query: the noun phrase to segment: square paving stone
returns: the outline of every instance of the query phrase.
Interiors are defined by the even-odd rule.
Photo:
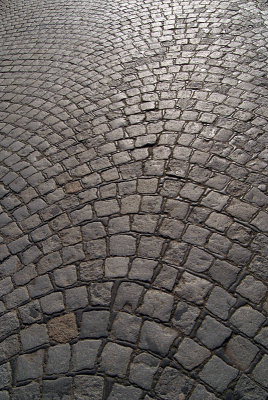
[[[229,288],[231,284],[233,284],[235,281],[239,272],[240,272],[240,269],[230,264],[225,261],[220,260],[216,260],[212,267],[211,267],[209,272],[210,272],[211,277],[218,282],[225,288]]]
[[[153,260],[149,260],[141,258],[135,258],[133,262],[132,263],[130,271],[128,275],[130,279],[145,281],[150,281],[153,275],[157,262]]]
[[[214,259],[210,254],[196,247],[192,247],[186,262],[184,265],[185,268],[193,271],[200,272],[206,271],[211,265],[211,264]]]
[[[16,312],[10,312],[0,317],[0,338],[4,336],[9,335],[13,332],[18,328],[19,328],[19,320],[18,320]]]
[[[237,335],[232,337],[229,341],[226,347],[225,352],[229,360],[231,360],[234,366],[243,371],[247,370],[250,366],[255,357],[259,350],[257,346],[254,345],[247,339]]]
[[[112,390],[107,399],[108,400],[126,400],[124,399],[133,400],[141,400],[142,390],[139,389],[134,387],[127,386],[123,386],[119,384],[115,383]]]
[[[224,320],[226,320],[228,317],[229,312],[231,308],[235,305],[236,301],[236,299],[223,289],[219,287],[215,287],[211,293],[207,302],[206,307],[207,309],[217,316]]]
[[[47,343],[49,342],[49,338],[47,332],[46,326],[43,324],[35,324],[25,329],[21,330],[20,334],[22,346],[23,350],[26,351],[34,348]]]
[[[212,284],[207,280],[196,276],[187,272],[184,272],[178,284],[175,289],[175,293],[180,297],[184,299],[195,303],[198,305],[204,304],[204,300],[207,294],[212,287]]]
[[[130,227],[129,216],[125,216],[121,217],[117,217],[110,219],[108,226],[109,232],[111,234],[126,232],[130,230]]]
[[[38,383],[34,382],[24,386],[18,387],[13,389],[11,393],[12,397],[12,399],[17,400],[40,400],[41,395],[40,394],[40,389]]]
[[[267,288],[261,281],[257,280],[253,277],[253,276],[249,275],[244,278],[240,284],[236,289],[237,292],[241,295],[258,304],[260,303],[266,294],[267,290]]]
[[[95,259],[97,260],[92,260],[85,262],[80,263],[79,269],[80,271],[80,277],[82,281],[92,281],[97,280],[102,278],[104,274],[104,266],[103,268],[104,261],[100,259]]]
[[[196,320],[200,314],[200,310],[196,307],[190,305],[183,301],[180,301],[178,304],[173,317],[172,322],[173,325],[184,333],[188,335],[189,335],[194,325]]]
[[[267,392],[258,386],[255,382],[251,380],[248,376],[242,375],[235,386],[234,393],[235,398],[243,400],[263,400],[267,398]]]
[[[71,353],[70,345],[68,344],[61,344],[49,348],[48,351],[47,358],[47,362],[45,371],[47,375],[54,374],[64,373],[68,372],[69,368]]]
[[[207,391],[203,385],[198,384],[194,390],[189,400],[218,400],[220,399],[213,394]]]
[[[220,323],[215,319],[209,316],[206,316],[197,332],[197,336],[201,341],[204,345],[210,349],[214,349],[222,345],[225,340],[230,336],[232,332],[231,329],[227,328],[227,327]]]
[[[90,241],[86,243],[87,249],[87,253],[89,254],[89,258],[92,259],[96,259],[105,258],[107,255],[107,251],[106,240],[104,239],[97,239],[95,240],[90,240]]]
[[[138,249],[138,255],[139,257],[150,258],[158,258],[160,255],[164,241],[164,239],[156,237],[142,236],[140,240],[139,246]]]
[[[172,295],[157,290],[151,289],[145,293],[142,306],[139,309],[140,313],[150,316],[152,318],[156,318],[166,322],[169,320],[172,311],[174,300]]]
[[[109,375],[114,376],[124,377],[126,373],[127,369],[133,349],[129,347],[122,346],[115,343],[107,343],[104,348],[101,355],[101,370],[105,372],[105,373]]]
[[[81,376],[76,376],[74,379],[74,399],[77,400],[102,400],[103,398],[104,379],[102,377],[96,376],[83,375]]]
[[[97,311],[91,311],[83,313],[82,317],[81,330],[80,336],[83,338],[95,338],[106,337],[108,333],[108,325],[109,321],[110,313],[109,311],[99,311],[95,310]]]
[[[37,264],[37,269],[39,274],[44,274],[62,265],[62,260],[59,252],[54,252],[52,253],[47,255],[41,258]]]
[[[230,320],[232,324],[242,332],[248,336],[253,337],[256,333],[261,325],[265,320],[265,317],[260,312],[255,310],[251,307],[248,304],[247,306],[243,306],[236,310],[232,316]]]
[[[168,237],[172,239],[179,239],[181,236],[182,232],[184,228],[184,224],[180,221],[176,220],[177,219],[164,218],[159,229],[160,236],[161,235],[165,237]]]
[[[175,359],[185,368],[189,370],[193,369],[202,363],[211,355],[210,351],[205,348],[206,347],[201,346],[191,339],[189,338],[185,338],[180,345],[177,352],[174,356]]]
[[[156,229],[157,223],[159,219],[159,215],[147,214],[141,215],[137,214],[139,215],[134,215],[132,226],[132,230],[135,231],[143,233],[154,233]]]
[[[55,292],[40,299],[40,303],[42,308],[42,311],[46,314],[51,314],[62,311],[66,308],[65,307],[63,301],[63,296],[61,292]]]
[[[213,356],[205,366],[201,372],[199,376],[205,383],[209,384],[212,388],[221,393],[225,390],[230,383],[236,378],[238,374],[238,370],[230,366],[223,361],[217,356]]]
[[[110,257],[105,260],[105,276],[108,278],[114,278],[123,277],[127,275],[128,271],[129,258],[125,257]]]
[[[214,253],[224,256],[226,255],[231,246],[231,242],[227,238],[222,235],[216,234],[218,233],[213,233],[210,238],[207,245],[207,248]]]
[[[5,363],[0,366],[0,389],[2,389],[9,386],[11,382],[11,368],[9,363]]]
[[[43,400],[60,399],[66,398],[69,400],[71,399],[72,391],[72,378],[70,377],[62,377],[55,380],[44,380],[43,383],[42,398]]]
[[[19,353],[20,349],[19,336],[17,335],[11,335],[13,336],[8,336],[5,340],[1,341],[0,346],[0,362],[6,361],[8,359],[18,353]]]
[[[129,378],[130,382],[132,382],[145,389],[150,389],[152,385],[154,376],[158,368],[161,360],[147,353],[142,353],[136,356],[131,364],[130,369],[130,373]]]
[[[186,230],[182,238],[185,242],[196,245],[204,245],[210,232],[210,231],[201,227],[194,225],[189,225]]]
[[[65,293],[66,305],[67,309],[71,310],[71,311],[86,307],[88,304],[88,298],[87,287],[85,286],[81,286],[79,287],[71,288],[66,290]]]
[[[266,354],[265,354],[262,359],[257,365],[253,371],[253,376],[255,380],[267,389],[268,389],[268,355]]]
[[[173,265],[173,266],[178,268],[183,262],[186,253],[189,247],[189,245],[185,243],[173,241],[170,241],[168,248],[164,255],[163,260],[167,263]]]
[[[85,255],[83,251],[82,245],[78,244],[77,245],[64,247],[62,251],[63,255],[63,264],[65,265],[67,264],[71,264],[77,261],[82,261],[85,257]]]
[[[258,335],[255,337],[255,341],[268,349],[268,327],[263,327],[260,331]]]
[[[162,356],[167,355],[171,346],[178,334],[176,330],[172,329],[161,324],[149,321],[145,321],[142,327],[139,346],[142,350],[143,349],[149,350],[155,353],[161,354]]]
[[[43,366],[44,352],[45,351],[41,350],[36,351],[36,352],[19,356],[17,360],[16,373],[16,379],[18,382],[23,381],[29,379],[35,379],[41,377],[43,373]]]
[[[6,295],[5,297],[6,305],[7,309],[11,309],[20,305],[28,300],[29,300],[29,296],[28,292],[25,287],[19,287],[12,292]]]
[[[63,288],[73,285],[77,280],[77,274],[75,265],[69,265],[69,266],[62,268],[56,269],[53,274],[54,276],[55,282],[58,287],[65,287]]]
[[[101,344],[101,340],[82,340],[84,341],[80,341],[72,346],[72,367],[74,371],[78,371],[87,368],[92,369],[90,368],[94,368],[95,361]]]
[[[155,391],[160,398],[164,400],[174,400],[178,399],[178,394],[181,398],[185,398],[189,393],[192,387],[194,382],[192,380],[185,376],[179,371],[173,368],[166,367],[163,372],[156,386]]]
[[[118,256],[127,256],[134,255],[136,251],[136,240],[133,236],[127,235],[113,235],[110,239],[110,253],[113,257],[113,255]]]
[[[118,339],[131,342],[135,344],[137,340],[139,335],[140,328],[142,323],[142,319],[134,315],[129,314],[124,312],[119,312],[116,316],[116,317],[113,323],[111,333]]]
[[[111,282],[104,282],[102,283],[92,283],[90,286],[90,303],[93,305],[109,306],[111,302],[112,291],[113,287],[113,283]]]
[[[132,195],[124,197],[121,200],[121,214],[134,214],[138,213],[140,205],[141,200],[141,196],[137,195]]]
[[[87,241],[88,240],[97,239],[102,238],[106,236],[106,233],[103,224],[100,222],[92,222],[82,226],[81,230],[82,230],[83,239]]]
[[[39,276],[37,277],[29,283],[27,287],[29,291],[31,297],[36,297],[47,294],[49,292],[53,289],[49,276],[47,274],[45,275]]]
[[[135,311],[139,302],[141,295],[143,291],[143,286],[139,285],[135,283],[134,283],[125,282],[121,283],[117,291],[117,293],[114,304],[114,310],[123,310],[125,307],[127,310],[131,309],[133,311]]]

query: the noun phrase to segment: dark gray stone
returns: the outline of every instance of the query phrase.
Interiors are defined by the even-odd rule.
[[[217,316],[224,320],[227,320],[229,313],[230,309],[235,305],[236,301],[236,299],[223,289],[219,287],[215,287],[211,293],[207,302],[206,307],[207,309]]]
[[[105,282],[101,283],[92,283],[90,286],[90,302],[92,305],[109,306],[111,302],[111,300],[113,284],[112,282]]]
[[[238,310],[235,311],[230,320],[232,324],[242,332],[247,335],[247,336],[252,337],[255,335],[259,328],[261,324],[265,321],[265,317],[259,312],[255,310],[251,307],[248,305],[240,307]]]
[[[267,398],[267,392],[260,388],[256,383],[251,380],[248,376],[242,375],[238,381],[235,387],[234,392],[234,396],[235,400],[263,400]]]
[[[19,327],[19,321],[17,317],[16,312],[10,312],[0,317],[0,337],[2,337],[6,335],[10,335],[12,332],[16,331]]]
[[[59,344],[48,349],[47,362],[45,370],[46,374],[50,375],[51,374],[55,374],[64,373],[68,372],[70,363],[71,353],[70,345],[68,344]]]
[[[266,354],[265,354],[262,359],[257,365],[253,371],[253,376],[256,381],[267,389],[268,389],[268,355]]]
[[[88,298],[87,287],[85,286],[81,286],[79,287],[71,288],[66,290],[65,293],[66,303],[66,307],[70,310],[77,310],[77,309],[86,307],[88,304]]]
[[[25,386],[21,386],[13,389],[12,392],[12,399],[17,400],[40,400],[40,390],[39,386],[37,382],[33,382]]]
[[[203,363],[205,359],[207,359],[210,355],[210,351],[208,351],[205,347],[201,346],[191,339],[189,338],[184,338],[179,347],[177,352],[174,356],[175,359],[185,368],[189,370],[191,370]]]
[[[257,346],[253,345],[249,340],[237,335],[232,337],[229,341],[226,347],[225,352],[227,356],[234,366],[243,371],[247,370],[250,366],[255,357],[259,350]]]
[[[114,304],[114,309],[117,310],[123,310],[123,309],[135,311],[139,302],[139,300],[143,291],[143,286],[139,285],[135,283],[124,282],[122,283],[121,283],[118,289]]]
[[[44,324],[35,324],[23,330],[21,330],[20,334],[22,346],[22,349],[25,351],[29,350],[47,343],[49,342],[49,340],[46,327]]]
[[[95,361],[101,344],[101,340],[84,340],[77,343],[72,346],[72,366],[74,371],[78,371],[84,369],[90,369],[94,368]]]
[[[55,380],[45,380],[43,381],[43,385],[42,396],[43,400],[57,400],[66,399],[70,400],[72,395],[72,378],[70,377],[62,377]],[[69,395],[71,397],[66,397]]]
[[[139,389],[134,387],[128,386],[123,386],[119,384],[115,383],[112,390],[107,399],[108,400],[125,400],[126,398],[130,400],[137,400],[141,399],[142,391]]]
[[[138,338],[140,327],[141,327],[142,319],[134,315],[131,315],[127,313],[121,312],[119,312],[116,317],[113,323],[112,328],[112,334],[118,339],[131,342],[135,344]]]
[[[200,377],[205,383],[209,384],[212,388],[221,393],[225,390],[230,383],[236,378],[238,374],[238,370],[230,366],[216,356],[213,356],[205,366],[201,372]]]
[[[14,335],[7,337],[5,340],[1,341],[0,346],[0,362],[2,362],[8,359],[13,356],[19,352],[20,348],[19,338],[18,335]]]
[[[104,379],[103,378],[98,376],[93,376],[84,375],[80,376],[76,376],[74,379],[74,399],[77,400],[88,400],[90,397],[90,400],[102,400],[103,398]]]
[[[204,300],[209,291],[212,287],[212,284],[207,280],[196,276],[187,272],[184,272],[178,284],[175,289],[176,294],[184,299],[195,303],[198,305],[204,304]]]
[[[147,353],[141,353],[133,359],[130,368],[130,373],[129,377],[130,381],[136,384],[144,389],[150,389],[152,385],[154,376],[158,368],[160,363],[159,359]]]
[[[41,350],[36,351],[36,352],[19,356],[17,360],[16,374],[16,378],[18,382],[23,381],[29,379],[35,379],[41,377],[43,373],[43,366],[44,352],[45,351]]]
[[[95,310],[97,311],[92,311],[83,313],[81,327],[81,334],[80,334],[82,338],[93,338],[106,337],[108,333],[107,329],[110,315],[109,311],[99,311]]]
[[[105,346],[102,352],[101,357],[101,370],[105,372],[105,373],[109,375],[114,376],[124,377],[126,373],[127,369],[133,349],[129,347],[122,346],[115,343],[108,342]]]
[[[11,380],[11,368],[9,363],[5,363],[0,366],[0,389],[6,388],[6,387],[10,386]]]
[[[196,320],[200,314],[200,310],[196,307],[189,305],[185,302],[181,300],[178,304],[173,317],[172,322],[173,325],[184,333],[188,335],[189,335],[194,325]]]
[[[168,400],[178,400],[178,394],[181,398],[185,398],[189,393],[193,385],[193,381],[174,368],[166,367],[163,372],[157,384],[155,389],[156,393],[161,399]]]
[[[201,341],[204,345],[210,349],[214,349],[222,345],[225,340],[231,335],[232,331],[227,327],[220,323],[215,319],[209,316],[206,316],[197,332],[197,336]]]
[[[36,297],[47,294],[48,293],[53,289],[50,279],[48,275],[42,275],[44,276],[37,277],[29,283],[27,287],[29,291],[31,297]]]
[[[147,321],[145,321],[142,327],[141,331],[139,347],[143,349],[149,350],[155,353],[157,353],[163,356],[168,354],[170,347],[175,339],[178,335],[178,332],[175,330],[158,323]]]
[[[149,315],[152,318],[160,319],[162,321],[166,322],[169,320],[173,306],[174,300],[172,295],[156,290],[151,289],[146,292],[144,296],[143,303],[139,310],[141,314]]]

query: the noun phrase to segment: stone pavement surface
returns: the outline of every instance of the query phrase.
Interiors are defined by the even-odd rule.
[[[263,400],[267,399],[268,368],[267,283],[268,274],[267,151],[268,84],[267,68],[268,7],[266,2],[247,0],[9,0],[1,0],[0,133],[0,400],[127,400]]]

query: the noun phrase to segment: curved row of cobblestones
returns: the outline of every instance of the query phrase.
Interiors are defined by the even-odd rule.
[[[1,31],[2,42],[0,80],[0,180],[0,400],[86,400],[119,399],[200,400],[265,400],[267,396],[267,315],[268,311],[267,292],[267,116],[267,6],[256,1],[180,0],[132,0],[26,1],[1,2]]]

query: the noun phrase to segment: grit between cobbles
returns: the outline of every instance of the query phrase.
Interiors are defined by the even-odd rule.
[[[267,68],[268,2],[245,0],[1,0],[0,129],[0,400],[267,400],[268,377],[267,279],[268,275],[267,150],[268,85]]]

